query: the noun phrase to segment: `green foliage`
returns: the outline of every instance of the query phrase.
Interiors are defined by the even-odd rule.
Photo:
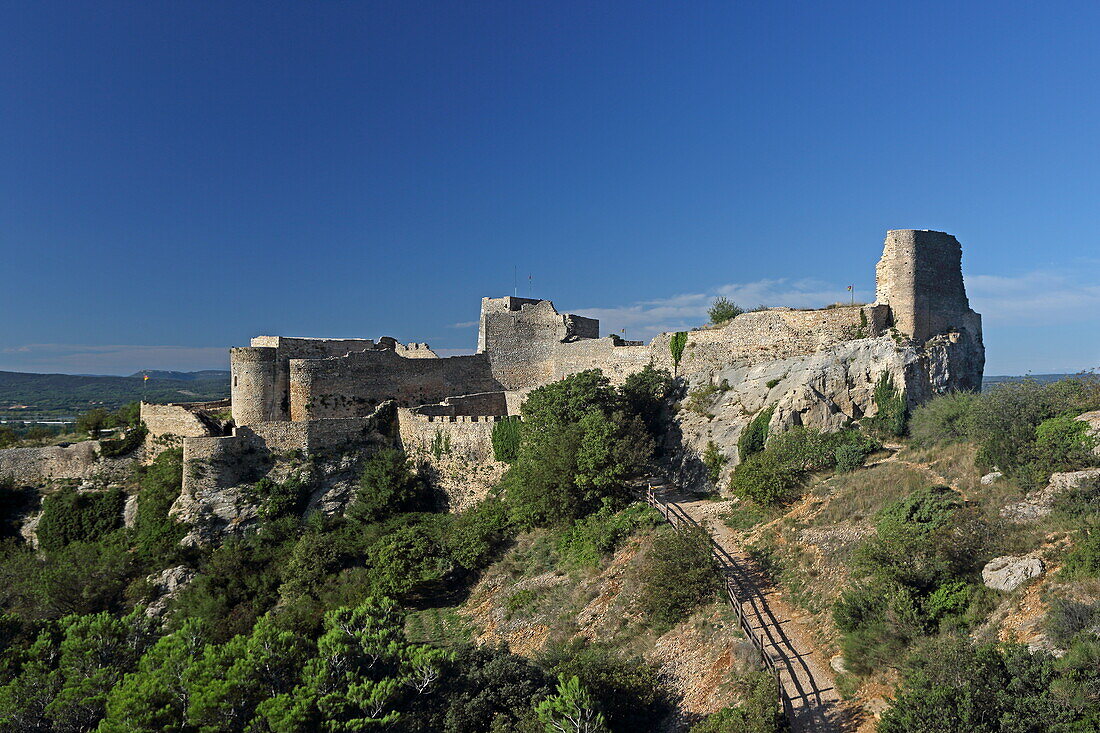
[[[719,297],[713,301],[712,305],[708,308],[708,316],[711,324],[717,325],[725,323],[731,320],[744,312],[744,310],[736,304],[724,297]]]
[[[837,468],[841,456],[846,467],[861,465],[865,456],[878,449],[878,442],[857,430],[844,430],[832,433],[823,433],[803,427],[797,427],[770,439],[763,451],[750,454],[736,469],[731,480],[731,487],[738,496],[751,499],[760,504],[784,504],[799,498],[806,478],[810,472]]]
[[[30,505],[30,491],[22,490],[16,486],[13,476],[0,474],[0,539],[18,534],[18,524],[17,520]]]
[[[639,601],[648,618],[653,620],[658,627],[669,627],[687,617],[696,607],[710,599],[721,585],[716,562],[712,554],[709,537],[704,530],[696,527],[685,527],[679,531],[667,529],[659,533],[646,553],[643,564],[643,579]]]
[[[74,541],[96,541],[121,526],[123,509],[126,498],[122,490],[117,488],[94,492],[80,493],[74,488],[69,487],[43,499],[43,513],[37,529],[40,547],[48,551],[57,550]]]
[[[4,425],[0,425],[0,449],[6,448],[12,446],[18,442],[19,438],[18,434],[10,426]]]
[[[834,620],[844,635],[842,645],[851,670],[863,674],[891,663],[916,640],[944,628],[967,628],[978,622],[986,607],[987,590],[972,582],[987,552],[988,529],[983,520],[966,510],[958,493],[946,487],[935,487],[918,491],[883,508],[876,517],[876,534],[855,551],[853,560],[859,583],[842,594],[834,608]]]
[[[99,451],[101,456],[105,458],[113,458],[128,455],[142,445],[148,433],[147,428],[142,424],[129,430],[123,439],[101,442]]]
[[[937,396],[917,407],[912,413],[909,425],[910,435],[914,444],[920,447],[958,443],[972,439],[972,423],[974,410],[981,399],[979,395],[967,392],[953,392]]]
[[[738,455],[742,461],[755,454],[759,453],[764,450],[768,434],[770,422],[775,409],[774,405],[758,412],[742,431],[738,439]]]
[[[781,381],[779,378],[769,380],[765,383],[767,388],[770,390],[777,386]]]
[[[430,443],[430,451],[437,460],[443,456],[451,454],[451,437],[449,433],[445,433],[442,429],[437,429]]]
[[[291,474],[283,482],[277,482],[268,477],[263,478],[247,490],[248,496],[259,505],[258,512],[261,518],[268,521],[290,516],[298,516],[305,510],[312,492],[313,483],[308,474],[308,468]]]
[[[653,441],[640,417],[627,412],[621,396],[598,369],[579,373],[532,391],[522,407],[524,426],[519,455],[502,480],[508,506],[515,522],[521,526],[562,525],[595,511],[608,499],[620,507],[629,501],[628,480],[643,470],[653,451]]]
[[[163,451],[150,466],[139,470],[140,491],[138,495],[133,538],[135,553],[147,567],[168,565],[180,555],[179,543],[187,529],[169,516],[169,509],[182,491],[182,449],[176,448]]]
[[[687,332],[674,332],[670,338],[669,348],[675,367],[680,364],[687,342],[688,335]]]
[[[979,443],[978,462],[985,467],[996,467],[1026,488],[1033,488],[1045,482],[1051,471],[1074,469],[1094,460],[1081,452],[1073,428],[1064,421],[1051,424],[1044,430],[1044,445],[1039,445],[1038,427],[1051,418],[1074,417],[1090,410],[1100,409],[1100,380],[1090,375],[1044,384],[1030,380],[999,385],[981,397],[974,407],[971,419],[971,436]]]
[[[713,440],[709,440],[702,455],[702,460],[707,469],[708,480],[713,484],[718,484],[722,469],[729,460],[721,451]]]
[[[837,473],[848,473],[862,467],[866,457],[866,453],[862,446],[852,444],[839,445],[835,450],[836,468]]]
[[[884,370],[876,383],[873,395],[873,400],[877,408],[875,416],[864,420],[868,427],[877,434],[889,437],[896,437],[904,435],[907,427],[908,409],[905,397],[895,385],[892,374]]]
[[[975,645],[966,638],[948,637],[929,641],[910,657],[903,671],[902,682],[890,708],[883,712],[878,729],[884,733],[915,733],[947,731],[973,731],[977,733],[1025,733],[1056,730],[1095,730],[1093,726],[1075,727],[1090,718],[1090,712],[1059,694],[1059,668],[1053,657],[1031,653],[1023,645]],[[1085,707],[1092,707],[1091,720],[1095,725],[1095,702],[1086,702]],[[1096,669],[1085,672],[1095,684]]]
[[[1076,637],[1082,632],[1092,629],[1100,629],[1100,602],[1085,603],[1063,598],[1053,598],[1049,605],[1049,609],[1044,618],[1044,628],[1052,640],[1061,647],[1068,648]]]
[[[768,672],[760,671],[749,676],[746,681],[746,692],[743,703],[739,706],[726,708],[708,717],[702,722],[692,726],[690,733],[780,733],[787,729],[782,708],[779,704],[779,691],[774,677]]]
[[[431,493],[424,482],[414,474],[404,453],[395,449],[383,449],[365,461],[359,481],[359,488],[346,513],[349,519],[363,523],[377,522],[401,512],[422,511],[431,505]]]
[[[113,415],[113,419],[116,424],[129,427],[136,427],[140,422],[140,401],[131,401],[118,409]]]
[[[714,402],[715,397],[721,392],[720,386],[709,383],[708,384],[700,386],[690,392],[685,405],[687,409],[700,415],[714,417],[708,413]]]
[[[86,434],[90,437],[94,439],[98,438],[103,430],[111,426],[111,416],[109,412],[102,408],[96,408],[77,416],[75,426],[78,431]]]
[[[616,513],[607,504],[596,512],[576,522],[559,536],[557,547],[559,554],[566,564],[582,567],[597,567],[601,560],[615,551],[626,538],[642,529],[651,529],[662,525],[664,520],[658,512],[647,504],[636,503]]]
[[[1083,526],[1073,534],[1073,545],[1066,557],[1061,572],[1066,578],[1100,577],[1100,528],[1093,526]]]
[[[495,460],[511,464],[517,459],[521,442],[522,424],[518,419],[504,419],[494,424],[491,438]]]
[[[547,733],[607,733],[608,729],[604,717],[598,710],[593,699],[586,689],[581,685],[578,677],[574,676],[568,679],[560,679],[555,693],[542,701],[535,708],[539,720],[544,726]]]
[[[676,388],[671,374],[667,370],[655,368],[649,363],[643,370],[629,374],[621,388],[621,393],[624,400],[627,412],[639,416],[652,436],[658,437],[664,430],[664,407]]]
[[[608,646],[578,641],[561,645],[552,645],[539,660],[549,673],[561,679],[578,678],[581,688],[589,691],[595,709],[603,714],[608,729],[614,733],[630,733],[649,728],[653,721],[661,718],[666,704],[659,694],[660,686],[656,670],[641,658],[621,655]]]
[[[513,531],[505,504],[499,498],[490,497],[454,517],[447,527],[442,540],[448,554],[457,566],[471,572],[484,567],[513,535]]]

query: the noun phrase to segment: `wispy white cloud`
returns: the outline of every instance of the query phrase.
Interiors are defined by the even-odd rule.
[[[716,298],[725,297],[744,308],[759,306],[820,307],[850,298],[846,284],[838,285],[811,278],[798,280],[782,279],[768,279],[745,283],[729,283],[705,292],[679,294],[660,299],[642,301],[624,306],[583,308],[575,310],[577,314],[600,319],[602,333],[620,333],[624,328],[629,339],[648,339],[662,332],[687,329],[707,322],[707,310]],[[853,295],[858,302],[873,299],[873,293],[856,290]]]
[[[965,278],[972,307],[983,315],[986,324],[1042,324],[1056,318],[1062,323],[1085,320],[1100,320],[1100,278],[1095,268],[1086,268],[1076,272],[1034,271],[1011,276],[989,275],[972,275]]]
[[[228,347],[192,347],[165,345],[99,345],[77,344],[25,344],[0,348],[0,370],[15,371],[71,373],[84,374],[130,374],[143,369],[154,369],[188,371],[207,369],[228,369]]]
[[[464,329],[476,327],[479,325],[479,321],[467,321],[465,322],[461,322],[450,324],[448,328],[460,329]]]

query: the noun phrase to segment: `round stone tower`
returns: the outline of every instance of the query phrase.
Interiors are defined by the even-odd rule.
[[[245,425],[282,419],[280,408],[281,392],[277,389],[278,375],[277,349],[273,347],[237,347],[230,350],[232,417],[236,425]]]

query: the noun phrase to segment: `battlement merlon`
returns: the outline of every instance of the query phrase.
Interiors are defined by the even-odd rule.
[[[887,231],[882,256],[876,267],[876,303],[890,306],[894,324],[899,332],[919,343],[949,331],[965,331],[980,344],[982,339],[981,316],[971,309],[965,290],[961,265],[962,247],[953,235],[938,231],[902,229]]]

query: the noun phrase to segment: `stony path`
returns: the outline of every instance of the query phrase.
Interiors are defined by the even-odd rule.
[[[744,612],[754,630],[763,637],[765,651],[771,655],[780,671],[780,680],[790,704],[789,712],[793,731],[842,731],[850,728],[848,713],[837,690],[832,669],[810,641],[815,633],[799,621],[805,614],[799,613],[781,598],[771,580],[742,549],[731,531],[721,522],[720,515],[725,508],[723,504],[678,494],[666,487],[654,486],[654,497],[667,505],[678,507],[707,530],[720,548],[717,552],[727,576],[735,582]]]

